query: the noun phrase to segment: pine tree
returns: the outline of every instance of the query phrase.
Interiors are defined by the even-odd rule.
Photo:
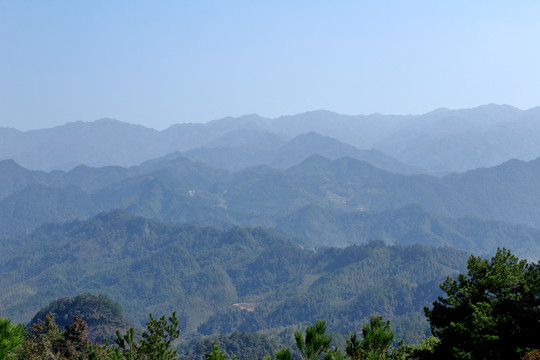
[[[505,249],[499,249],[494,257],[490,260],[479,257],[471,256],[468,261],[468,274],[461,274],[455,279],[449,278],[440,286],[446,296],[440,296],[431,309],[426,308],[425,312],[434,333],[441,341],[436,350],[436,357],[440,359],[478,359],[503,360],[520,359],[526,352],[538,347],[540,342],[540,263],[529,263],[525,260],[520,260]]]
[[[317,320],[315,326],[308,326],[306,329],[306,334],[304,339],[301,331],[298,331],[294,334],[297,347],[301,355],[304,360],[314,360],[319,359],[321,355],[329,349],[331,341],[331,337],[326,334],[326,321]]]
[[[25,329],[23,325],[19,324],[12,324],[10,318],[0,318],[0,359],[2,360],[17,359],[20,352],[21,352],[23,344],[25,340]]]

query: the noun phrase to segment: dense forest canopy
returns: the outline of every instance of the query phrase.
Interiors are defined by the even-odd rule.
[[[79,315],[86,317],[91,323],[90,328],[98,328],[121,315],[121,307],[105,297],[88,294],[71,299],[57,299],[34,317],[35,322],[28,332],[20,325],[11,324],[10,319],[0,319],[0,355],[2,359],[41,359],[44,355],[48,359],[187,359],[220,359],[235,358],[246,359],[261,358],[278,360],[298,358],[305,359],[343,359],[360,360],[379,359],[410,360],[451,359],[534,359],[539,353],[538,334],[540,330],[540,264],[517,259],[508,249],[500,249],[490,260],[472,256],[468,260],[467,273],[447,278],[440,286],[445,293],[424,310],[436,337],[409,345],[393,342],[395,336],[389,322],[379,315],[371,315],[368,321],[361,326],[361,334],[349,332],[345,346],[337,347],[327,330],[326,321],[320,320],[302,330],[294,331],[294,343],[296,347],[292,349],[286,345],[280,349],[276,342],[263,335],[232,332],[230,336],[211,337],[181,344],[177,341],[180,335],[179,321],[174,311],[170,317],[151,317],[141,335],[135,335],[134,327],[116,332],[116,346],[92,344],[88,339],[89,325]],[[72,324],[60,328],[53,318],[58,315],[62,322],[67,314],[74,314]]]
[[[310,323],[319,318],[327,318],[329,330],[345,333],[360,326],[375,311],[391,319],[400,337],[411,343],[430,331],[422,315],[422,307],[440,293],[436,285],[448,275],[464,270],[467,254],[450,248],[436,248],[417,245],[401,246],[375,242],[343,248],[303,249],[275,233],[259,228],[234,228],[225,231],[188,225],[172,226],[116,211],[101,214],[87,221],[45,226],[26,238],[23,246],[1,260],[0,269],[4,275],[0,280],[2,287],[8,290],[1,293],[2,313],[20,321],[28,321],[43,304],[59,296],[89,292],[106,294],[120,303],[135,322],[142,325],[148,313],[177,312],[180,328],[185,332],[197,330],[205,334],[239,331],[252,331]],[[27,262],[30,254],[35,260]]]

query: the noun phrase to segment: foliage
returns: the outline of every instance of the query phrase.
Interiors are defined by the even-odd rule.
[[[324,360],[344,360],[348,359],[347,356],[340,351],[336,349],[333,349],[325,353]]]
[[[146,331],[142,333],[141,348],[141,352],[146,354],[154,359],[175,359],[176,351],[171,348],[171,343],[179,337],[180,333],[178,326],[179,322],[175,312],[173,312],[171,317],[166,320],[165,316],[161,316],[159,319],[155,319],[150,313],[150,321],[146,322],[147,327]]]
[[[203,337],[196,337],[187,342],[178,346],[179,358],[181,360],[204,359],[206,353],[211,351],[213,344],[217,345],[222,352],[228,356],[236,356],[241,360],[259,359],[267,355],[275,352],[280,346],[278,342],[274,339],[274,336],[270,337],[260,333],[235,332],[228,334],[219,334]]]
[[[24,343],[26,330],[24,326],[20,324],[12,324],[10,318],[0,318],[0,359],[4,360],[16,359],[21,351],[23,343]]]
[[[31,326],[28,337],[25,343],[24,348],[23,358],[31,360],[46,359],[60,360],[64,359],[61,352],[63,338],[61,329],[59,329],[54,320],[54,317],[50,315],[46,315],[44,320],[40,320]]]
[[[276,360],[292,360],[292,355],[289,348],[284,348],[277,351],[276,350],[275,356]]]
[[[51,315],[47,314],[44,321],[40,319],[32,326],[23,347],[22,358],[33,360],[45,359],[50,360],[176,360],[176,353],[171,344],[179,337],[178,321],[174,312],[167,322],[164,316],[156,320],[151,314],[150,319],[147,323],[147,329],[143,332],[141,342],[131,326],[123,336],[117,329],[116,346],[110,346],[106,340],[106,345],[92,344],[89,339],[87,322],[78,317],[74,317],[72,324],[67,326],[64,330],[60,329]]]
[[[370,321],[362,326],[362,342],[359,341],[356,333],[351,334],[348,340],[347,340],[346,353],[351,359],[357,360],[386,359],[388,355],[388,351],[394,339],[394,334],[390,327],[390,321],[384,321],[382,316],[371,316]]]
[[[205,357],[206,360],[227,360],[226,355],[222,352],[220,350],[218,346],[213,342],[211,351],[206,354]],[[232,360],[236,360],[237,359],[236,355]]]
[[[171,345],[180,335],[178,328],[178,319],[173,311],[172,316],[167,319],[163,316],[156,320],[150,313],[150,320],[146,323],[147,328],[143,333],[140,343],[136,342],[133,328],[129,329],[123,336],[117,330],[117,338],[116,342],[118,346],[109,350],[112,359],[141,360],[151,359],[158,360],[171,360],[176,359],[177,352]]]
[[[134,360],[139,358],[143,358],[142,353],[139,357],[140,349],[140,345],[136,342],[133,328],[129,328],[123,336],[117,329],[117,337],[116,341],[117,347],[111,348],[105,348],[106,351],[111,359],[118,360],[123,359],[130,360]]]
[[[390,327],[390,321],[384,321],[382,316],[371,316],[369,323],[362,325],[362,332],[363,336],[361,345],[364,350],[367,359],[377,358],[378,359],[386,359],[388,351],[394,339],[394,334]]]
[[[417,344],[401,344],[398,348],[393,350],[389,355],[388,360],[411,360],[432,359],[434,351],[440,341],[438,338],[431,336]]]
[[[82,360],[88,359],[91,344],[88,338],[88,324],[78,316],[74,316],[72,325],[67,326],[65,331],[63,334],[63,340],[62,345],[60,348],[60,352],[65,359]]]
[[[391,246],[376,242],[344,248],[326,248],[313,251],[304,249],[270,231],[259,228],[232,228],[226,231],[189,225],[177,226],[163,224],[117,211],[101,214],[89,220],[60,225],[47,225],[24,240],[24,252],[0,264],[0,286],[5,290],[0,293],[2,312],[16,321],[25,321],[31,318],[39,308],[53,300],[49,307],[40,312],[40,319],[47,313],[56,313],[56,320],[61,327],[68,325],[76,314],[88,323],[91,341],[113,340],[116,328],[124,331],[131,326],[105,296],[88,296],[54,299],[65,294],[98,292],[121,303],[125,311],[140,325],[144,325],[149,313],[169,313],[176,311],[182,333],[187,334],[195,330],[204,335],[268,330],[313,323],[317,319],[327,319],[328,330],[345,334],[351,329],[359,331],[370,315],[376,313],[392,320],[398,338],[414,343],[430,333],[429,326],[422,313],[422,308],[439,294],[438,283],[447,276],[464,270],[467,254],[450,248],[433,248],[422,246]]]
[[[306,327],[305,339],[301,331],[298,331],[294,334],[297,347],[303,359],[308,360],[315,360],[320,358],[322,354],[328,350],[332,339],[326,334],[326,321],[317,320],[315,325]]]
[[[528,350],[532,350],[538,346],[538,336],[540,332],[540,263],[529,263],[525,260],[520,260],[507,249],[499,249],[491,260],[470,256],[468,263],[468,273],[459,275],[456,279],[449,278],[440,286],[445,294],[435,301],[431,309],[426,308],[425,312],[430,322],[434,333],[441,341],[436,350],[437,358],[468,359],[519,359]]]
[[[88,339],[87,324],[78,316],[63,331],[56,324],[52,315],[46,315],[44,321],[40,319],[32,327],[24,341],[25,328],[21,325],[12,325],[9,319],[0,319],[0,359],[59,360],[157,360],[198,359],[202,358],[194,352],[182,354],[178,357],[173,345],[179,337],[178,319],[174,313],[167,319],[163,316],[158,319],[151,315],[145,330],[139,339],[132,327],[123,335],[117,330],[116,346],[92,344]],[[397,349],[390,349],[394,336],[389,321],[385,321],[382,316],[371,316],[370,321],[362,325],[362,336],[360,340],[356,332],[349,334],[344,353],[337,348],[330,349],[331,338],[326,331],[326,322],[318,320],[315,325],[307,326],[304,335],[300,330],[294,333],[298,354],[303,360],[385,360],[426,360],[459,358],[456,354],[458,343],[451,350],[444,330],[437,329],[443,340],[431,336],[418,344],[406,345],[401,342]],[[522,288],[533,291],[532,297],[525,293],[519,295],[512,291],[504,293],[505,298],[499,301],[515,301],[517,296],[522,306],[527,300],[538,301],[538,289],[533,286],[521,286],[520,271],[538,271],[538,266],[517,260],[504,248],[489,263],[485,259],[470,257],[468,278],[461,274],[453,288],[457,288],[468,280],[470,285],[474,276],[479,281],[482,276],[489,282],[498,281],[499,286],[509,286],[505,277],[512,276],[511,281]],[[263,348],[265,337],[261,335],[234,333],[228,336],[221,334],[217,339],[231,349],[227,352],[222,351],[216,341],[212,341],[211,347],[204,355],[205,360],[238,360],[237,353],[241,354],[241,359],[262,358],[266,360],[293,360],[293,353],[286,347],[274,352],[274,356],[250,353],[249,347]],[[490,354],[495,359],[505,359],[508,354],[513,354],[509,359],[537,360],[539,352],[535,349],[537,332],[533,332],[528,338],[531,346],[527,348],[518,348],[513,353],[502,346]],[[475,347],[486,350],[486,346],[500,346],[487,335],[476,339]],[[461,355],[467,350],[471,351],[464,359],[489,359],[481,354],[472,353],[475,349],[462,349]],[[501,309],[506,312],[498,315],[505,319],[517,315],[510,310],[518,311],[507,305]],[[538,325],[538,303],[529,315],[537,315],[526,324]],[[526,274],[523,278],[528,280],[538,281],[538,273]],[[460,289],[475,299],[475,295],[472,286],[467,289]],[[522,330],[536,331],[536,328],[526,329],[517,322],[512,323]],[[496,295],[491,287],[486,294],[494,299]],[[454,326],[462,318],[453,317],[450,327]],[[442,297],[434,305],[435,310],[441,302],[449,300]],[[506,342],[501,345],[511,346],[511,350],[516,348],[516,344]],[[465,316],[463,312],[454,312],[450,316]],[[426,310],[428,317],[434,315],[433,310]],[[471,335],[476,335],[475,329],[469,329]],[[453,279],[448,279],[442,286],[443,288]],[[476,273],[480,267],[485,271]],[[271,352],[267,347],[265,354]]]
[[[54,314],[54,322],[61,328],[67,327],[72,323],[79,324],[82,319],[88,328],[89,337],[91,341],[103,342],[106,339],[114,339],[115,331],[119,329],[126,329],[131,326],[131,322],[125,317],[121,306],[104,295],[95,295],[88,293],[71,298],[65,297],[53,300],[48,306],[42,308],[31,320],[30,324],[35,324],[40,320],[44,321],[47,314]]]

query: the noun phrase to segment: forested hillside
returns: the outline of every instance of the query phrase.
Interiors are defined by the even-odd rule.
[[[182,330],[188,332],[197,329],[204,333],[250,331],[309,323],[318,318],[327,318],[331,329],[342,332],[357,328],[375,311],[392,319],[403,338],[412,341],[428,331],[420,309],[438,294],[438,283],[447,276],[463,270],[467,254],[448,248],[386,246],[381,241],[342,249],[328,248],[316,251],[304,250],[282,237],[261,228],[235,228],[225,231],[188,225],[176,227],[115,211],[101,214],[87,221],[76,221],[68,224],[43,226],[24,239],[2,240],[2,247],[8,249],[0,264],[0,286],[6,290],[1,293],[2,314],[18,321],[28,321],[35,312],[54,298],[88,292],[106,294],[123,306],[127,315],[140,324],[149,313],[177,312]]]
[[[540,256],[540,237],[537,229],[540,225],[540,197],[536,190],[540,185],[540,160],[525,162],[514,160],[493,168],[480,169],[441,178],[424,175],[408,176],[388,173],[359,160],[344,158],[333,161],[320,156],[312,156],[298,165],[282,170],[259,166],[235,172],[220,170],[180,157],[148,163],[143,167],[127,168],[114,167],[98,168],[79,167],[69,172],[44,173],[26,170],[9,161],[1,163],[2,167],[17,170],[3,173],[0,191],[5,197],[0,203],[0,236],[23,236],[44,223],[69,221],[91,217],[102,211],[122,209],[132,214],[174,224],[188,223],[225,229],[235,226],[260,226],[273,229],[308,247],[350,245],[378,239],[401,244],[422,243],[428,245],[446,245],[477,254],[491,253],[499,246],[511,247],[519,255],[535,259]]]
[[[430,246],[449,246],[476,254],[487,254],[495,252],[501,246],[513,249],[516,254],[531,259],[538,259],[540,255],[540,231],[533,227],[471,217],[451,218],[437,215],[417,205],[408,205],[398,209],[388,210],[378,213],[373,213],[322,208],[316,205],[310,205],[286,217],[278,219],[275,230],[307,246],[344,246],[363,243],[376,239],[403,245],[420,244]]]
[[[144,330],[121,328],[127,323],[122,314],[121,306],[102,295],[98,296],[87,294],[71,298],[57,298],[33,317],[30,329],[26,330],[22,324],[13,324],[9,318],[0,318],[0,358],[5,359],[43,359],[65,360],[74,358],[110,360],[135,359],[145,360],[154,359],[172,360],[179,359],[273,359],[272,352],[277,360],[308,359],[344,359],[358,360],[381,359],[396,360],[415,359],[419,360],[442,359],[485,359],[490,358],[516,360],[536,359],[539,353],[537,335],[540,328],[538,309],[540,284],[540,264],[518,259],[508,249],[499,249],[491,259],[472,256],[467,260],[467,272],[446,279],[440,286],[443,293],[429,306],[423,308],[434,335],[412,344],[396,341],[395,327],[381,315],[372,315],[361,326],[361,336],[357,330],[348,333],[346,339],[342,332],[330,331],[325,320],[316,320],[315,325],[307,325],[304,332],[299,325],[264,330],[258,333],[246,332],[217,333],[209,336],[180,337],[179,319],[173,310],[171,317],[150,315]],[[101,341],[116,326],[115,346],[105,340],[99,344],[90,342],[98,333]],[[245,312],[257,313],[252,303],[234,304]],[[409,321],[407,336],[415,324]],[[398,337],[405,335],[400,331],[398,320]]]
[[[124,314],[121,305],[111,300],[107,297],[103,295],[88,294],[79,295],[72,298],[66,297],[55,299],[49,304],[41,308],[28,323],[29,326],[47,321],[47,316],[51,316],[61,330],[69,326],[74,322],[76,316],[88,324],[88,337],[90,341],[103,343],[106,341],[112,342],[116,337],[116,330],[124,332],[131,327],[140,328],[132,323]]]

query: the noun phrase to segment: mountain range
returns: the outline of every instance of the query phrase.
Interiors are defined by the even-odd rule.
[[[485,105],[473,109],[453,110],[442,109],[416,116],[379,115],[347,116],[322,110],[268,120],[255,114],[217,120],[204,124],[175,124],[163,132],[106,118],[90,123],[76,122],[50,129],[28,131],[0,128],[0,288],[0,315],[26,322],[43,306],[57,297],[71,297],[86,293],[105,294],[122,305],[130,318],[141,325],[149,313],[164,314],[177,311],[185,338],[207,334],[265,330],[270,333],[312,324],[315,319],[327,319],[331,332],[358,331],[371,314],[380,314],[390,319],[399,338],[413,343],[430,333],[421,309],[441,294],[438,285],[447,277],[464,271],[468,254],[489,255],[504,246],[520,257],[537,262],[540,255],[540,107],[524,111],[504,105]]]
[[[104,294],[122,305],[127,315],[141,325],[149,313],[162,314],[177,311],[183,333],[198,331],[205,334],[236,331],[254,331],[304,325],[325,317],[331,329],[342,333],[358,328],[375,311],[392,319],[395,326],[400,327],[399,336],[413,342],[430,331],[421,313],[423,305],[434,300],[439,292],[438,285],[448,275],[454,275],[464,269],[467,253],[450,248],[436,248],[417,245],[405,246],[387,246],[381,241],[341,249],[329,248],[312,251],[303,249],[275,233],[259,228],[234,228],[224,231],[209,227],[202,228],[191,225],[175,226],[159,223],[119,211],[100,214],[86,221],[47,225],[20,239],[0,239],[0,247],[7,249],[0,260],[0,285],[4,290],[0,295],[0,311],[15,320],[27,322],[41,308],[57,297],[75,296],[86,292]]]
[[[491,253],[499,246],[510,246],[520,255],[534,259],[540,256],[540,199],[536,189],[540,188],[540,159],[528,162],[513,160],[498,166],[440,177],[425,175],[403,175],[386,172],[359,160],[345,157],[334,161],[315,155],[284,171],[263,166],[252,167],[236,172],[212,168],[182,157],[148,163],[146,167],[110,167],[100,168],[78,167],[68,172],[54,171],[49,173],[27,170],[10,161],[0,162],[4,180],[0,184],[0,193],[5,195],[0,202],[0,234],[4,236],[21,236],[48,222],[61,222],[91,217],[102,211],[122,209],[132,214],[175,224],[188,223],[225,229],[235,226],[261,226],[295,238],[297,242],[309,247],[350,245],[380,238],[390,243],[409,244],[413,242],[441,246],[452,246],[477,254]]]
[[[273,119],[264,118],[257,115],[247,115],[237,118],[225,118],[202,124],[176,124],[162,131],[109,119],[104,119],[88,123],[76,122],[53,128],[23,132],[10,128],[0,128],[0,159],[13,159],[27,168],[38,170],[68,170],[82,164],[95,167],[115,165],[134,166],[148,160],[180,151],[191,159],[231,170],[262,164],[280,168],[291,166],[310,155],[318,154],[333,159],[344,156],[356,157],[389,171],[407,174],[423,172],[434,174],[445,174],[465,171],[481,167],[491,167],[514,158],[526,161],[540,157],[540,107],[524,111],[505,105],[490,104],[470,109],[453,110],[441,109],[422,115],[373,115],[347,116],[321,110]],[[301,144],[311,138],[298,139],[288,146],[298,152],[288,151],[286,144],[300,135],[307,135],[313,132],[321,135],[324,139],[317,138],[305,151]],[[330,144],[329,136],[335,144]]]

